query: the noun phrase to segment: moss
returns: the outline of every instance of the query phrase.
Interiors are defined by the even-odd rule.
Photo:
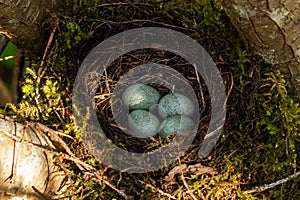
[[[206,165],[217,169],[218,173],[213,175],[207,174],[199,175],[185,174],[185,180],[188,184],[189,188],[197,198],[216,199],[260,199],[264,198],[273,199],[297,199],[300,195],[298,183],[299,178],[265,192],[253,195],[242,192],[253,187],[276,181],[294,173],[297,169],[299,146],[299,104],[289,92],[285,81],[280,72],[263,63],[260,59],[247,51],[229,21],[218,0],[170,1],[165,1],[153,4],[149,2],[142,5],[103,3],[90,0],[73,1],[68,0],[66,9],[60,15],[59,33],[56,37],[46,63],[45,73],[37,87],[38,72],[40,61],[35,61],[31,68],[26,71],[25,79],[22,84],[23,98],[19,106],[8,105],[4,112],[8,115],[15,115],[27,120],[40,122],[76,138],[76,142],[72,141],[66,141],[78,157],[100,171],[118,188],[123,190],[132,199],[169,199],[159,191],[163,191],[179,199],[191,199],[190,194],[178,174],[169,182],[164,182],[164,178],[172,168],[181,163],[193,164],[200,161],[195,159],[198,145],[193,145],[185,155],[168,167],[155,172],[144,174],[128,174],[105,168],[94,158],[86,152],[82,146],[71,111],[71,95],[72,85],[78,68],[83,59],[94,46],[108,37],[124,30],[144,26],[157,26],[171,28],[189,35],[203,45],[216,62],[224,80],[228,94],[228,113],[225,129],[215,150],[210,157],[201,162]],[[64,163],[70,172],[75,184],[69,192],[79,199],[121,199],[120,195],[107,185],[89,178],[71,162]],[[40,97],[36,100],[36,90],[38,86]],[[200,142],[199,137],[195,143]]]

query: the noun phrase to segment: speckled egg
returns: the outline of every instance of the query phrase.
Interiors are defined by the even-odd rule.
[[[181,115],[192,116],[194,112],[194,106],[191,100],[185,96],[181,94],[175,93],[170,93],[172,94],[168,94],[161,98],[159,102],[158,109],[160,116],[164,118],[175,115]]]
[[[189,117],[181,115],[175,115],[165,119],[161,124],[159,128],[159,135],[162,136],[167,136],[173,134],[173,133],[180,134],[184,133],[193,129],[194,125],[194,122]]]
[[[154,88],[148,85],[140,84],[135,84],[125,89],[125,90],[123,94],[122,99],[124,103],[129,109],[130,110],[149,110],[151,106],[158,103],[160,98],[160,95],[158,91]]]
[[[134,133],[136,137],[143,138],[147,138],[153,136],[158,133],[158,130],[160,122],[158,118],[156,116],[149,112],[144,110],[135,110],[130,113],[128,121],[129,126],[129,130],[130,130]]]

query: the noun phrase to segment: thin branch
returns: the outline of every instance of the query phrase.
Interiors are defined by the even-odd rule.
[[[97,8],[108,7],[123,6],[132,5],[133,3],[132,3],[126,2],[128,3],[122,2],[115,2],[113,3],[105,3],[94,6],[93,8]],[[134,3],[135,5],[143,5],[145,4],[139,3]]]
[[[40,123],[26,122],[26,125],[33,127],[36,129],[40,130],[40,131],[48,133],[46,132],[48,132],[55,135],[58,135],[69,138],[69,139],[74,140],[74,138],[66,134],[56,131],[53,130],[45,125],[44,125]],[[55,139],[57,139],[56,137]]]
[[[47,68],[47,66],[44,66],[45,61],[48,54],[48,50],[49,50],[52,43],[54,39],[55,34],[58,28],[58,23],[58,19],[56,19],[57,21],[56,21],[53,29],[48,40],[47,45],[44,52],[43,57],[41,61],[40,66],[37,73],[37,79],[35,89],[35,99],[34,97],[37,106],[39,110],[40,114],[42,114],[42,110],[39,104],[39,98],[40,96],[39,91],[39,87],[41,80],[45,73]]]
[[[228,100],[232,90],[233,88],[234,82],[233,78],[234,80],[232,73],[230,73],[231,80],[231,84],[228,92],[226,96],[226,100],[225,101],[224,106],[226,106]]]
[[[7,57],[0,58],[0,61],[4,61],[15,58],[15,56],[5,56]]]
[[[0,31],[0,35],[3,35],[9,39],[12,40],[15,35],[11,34],[11,33],[4,31]]]
[[[183,173],[181,173],[181,177],[180,175],[182,181],[184,185],[187,190],[187,193],[191,196],[193,200],[197,200],[198,199],[190,189],[187,182],[186,181],[184,177]],[[204,199],[203,197],[202,199]]]
[[[196,78],[199,85],[200,91],[199,89],[201,97],[202,105],[201,105],[203,108],[207,106],[204,105],[206,105],[204,96],[203,91],[201,84],[199,75],[197,69],[196,65],[194,65]]]
[[[139,23],[150,23],[158,25],[160,25],[176,29],[180,29],[181,30],[197,32],[196,30],[187,28],[174,25],[162,22],[160,22],[152,20],[135,19],[129,21],[125,21],[119,22],[109,20],[99,19],[89,19],[89,21],[94,22],[102,22],[107,24],[120,25],[126,24]]]
[[[164,192],[161,190],[157,188],[156,188],[150,184],[149,183],[145,183],[144,181],[139,180],[139,182],[154,190],[158,192],[164,196],[166,196],[170,198],[171,199],[175,199],[177,198],[169,194]]]
[[[286,178],[279,180],[270,184],[266,184],[261,186],[258,186],[250,190],[244,191],[244,192],[248,194],[261,192],[274,188],[274,187],[287,182],[293,179],[298,177],[299,175],[300,177],[300,172],[298,172],[296,173],[291,175]]]

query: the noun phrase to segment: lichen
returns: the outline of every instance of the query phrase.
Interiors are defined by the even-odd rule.
[[[287,20],[288,16],[288,15],[290,12],[286,8],[282,7],[283,8],[277,8],[272,10],[272,12],[269,12],[269,15],[272,20],[277,23],[278,26],[281,27],[284,25],[286,20]]]

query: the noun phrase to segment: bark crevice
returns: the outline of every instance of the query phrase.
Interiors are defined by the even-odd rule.
[[[255,0],[251,1],[245,0],[223,0],[223,6],[226,12],[229,16],[233,24],[237,29],[242,37],[247,47],[263,58],[265,62],[271,64],[275,67],[280,68],[286,78],[288,78],[292,84],[300,99],[300,29],[300,2],[296,2],[293,0]]]

